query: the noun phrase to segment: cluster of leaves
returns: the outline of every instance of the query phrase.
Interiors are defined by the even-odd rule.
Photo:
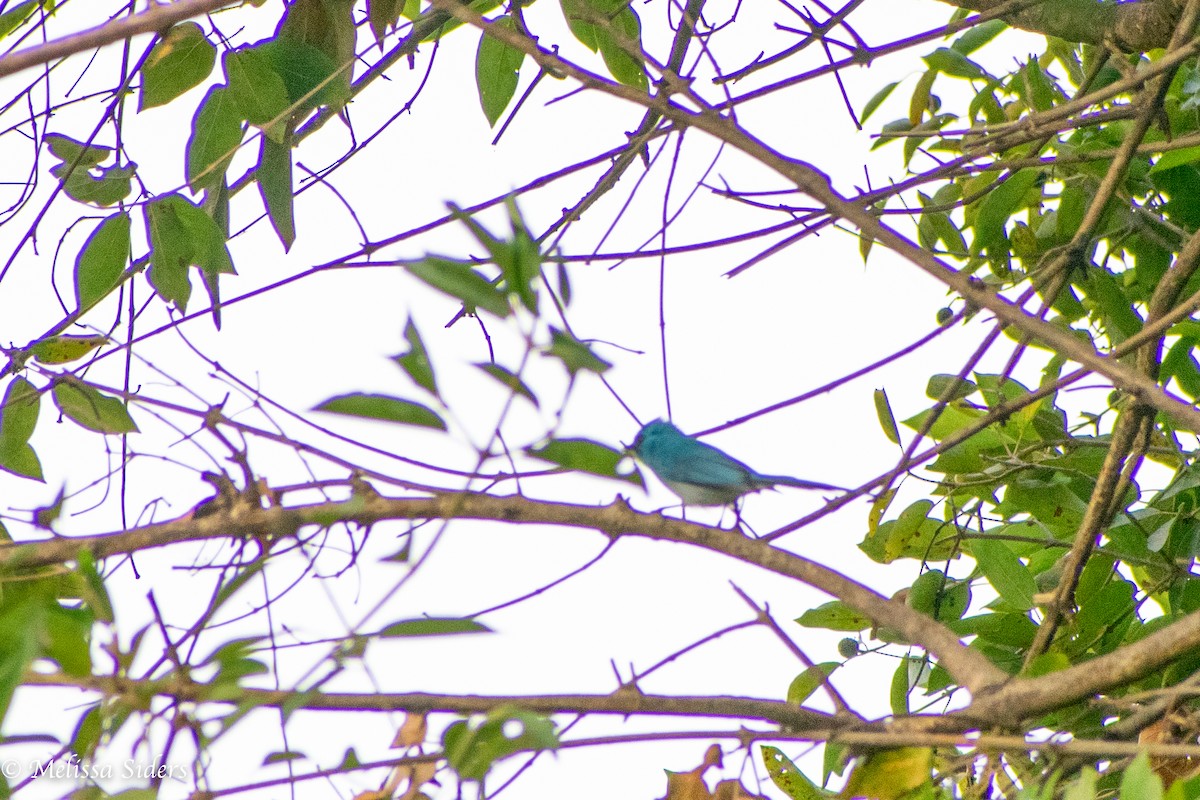
[[[915,80],[907,116],[884,125],[879,146],[899,139],[920,204],[913,214],[920,246],[953,261],[998,292],[1040,298],[1049,319],[1104,352],[1143,330],[1149,300],[1200,217],[1194,199],[1200,191],[1200,147],[1190,144],[1200,130],[1200,73],[1194,58],[1171,73],[1160,110],[1110,195],[1100,194],[1115,153],[1135,125],[1134,114],[1155,112],[1132,102],[1140,82],[1069,115],[1061,110],[1071,98],[1104,90],[1165,54],[1113,58],[1108,50],[1048,39],[1046,50],[1004,75],[993,75],[971,56],[1006,27],[996,20],[976,26],[924,57],[928,69]],[[936,375],[928,383],[933,406],[897,424],[885,393],[876,394],[884,435],[901,445],[901,425],[938,444],[937,458],[924,467],[939,479],[934,495],[887,514],[897,492],[886,491],[873,506],[862,550],[881,564],[911,558],[923,564],[921,574],[906,594],[907,605],[940,621],[1007,672],[1028,677],[1047,674],[1117,650],[1200,609],[1200,579],[1191,570],[1200,549],[1200,477],[1170,420],[1154,419],[1146,455],[1173,475],[1162,489],[1144,492],[1134,480],[1113,504],[1116,512],[1074,586],[1077,613],[1066,615],[1046,650],[1029,657],[1044,607],[1063,578],[1064,557],[1075,542],[1112,440],[1102,421],[1126,410],[1132,401],[1114,391],[1104,411],[1071,419],[1054,390],[1066,360],[1052,352],[1041,366],[1041,385],[1033,390],[1008,374]],[[1091,798],[1115,789],[1123,796],[1162,797],[1165,777],[1171,798],[1197,797],[1200,787],[1150,767],[1144,755],[1123,771],[1086,772],[1064,791],[1067,797]],[[846,659],[876,647],[917,645],[836,600],[803,614],[799,624],[853,634],[841,648]],[[911,652],[902,656],[890,691],[893,713],[908,714],[919,691],[925,708],[959,688],[942,668]],[[1159,380],[1194,401],[1200,396],[1196,322],[1188,318],[1166,331]],[[1113,711],[1095,704],[1080,704],[1050,713],[1030,726],[1101,738]],[[1200,657],[1189,655],[1112,693],[1114,697],[1171,687],[1200,669]],[[1046,798],[1062,794],[1053,759],[1037,757],[1010,769]],[[971,92],[965,111],[945,109],[935,90],[949,80]],[[893,82],[868,103],[863,116],[873,114],[900,84]],[[840,748],[828,748],[825,777],[838,768]],[[1200,278],[1192,276],[1180,296],[1200,291]],[[1042,353],[1016,334],[1020,354]],[[817,686],[803,674],[796,680],[806,694]],[[929,765],[916,769],[929,793]],[[970,794],[968,774],[954,791]],[[936,165],[920,171],[913,165],[926,158]]]

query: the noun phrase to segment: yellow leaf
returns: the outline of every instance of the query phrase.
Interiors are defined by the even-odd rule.
[[[36,359],[44,364],[62,364],[77,360],[108,342],[108,337],[99,335],[87,336],[76,336],[62,335],[48,338],[34,343],[31,348],[31,352]]]
[[[844,798],[870,798],[874,800],[899,800],[910,792],[931,780],[932,758],[933,750],[928,748],[904,747],[873,752],[857,761],[845,788],[840,795]]]

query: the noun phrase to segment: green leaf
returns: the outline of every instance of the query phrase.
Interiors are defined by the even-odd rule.
[[[899,82],[892,82],[887,84],[868,100],[863,109],[860,116],[860,122],[865,123],[868,119],[890,95],[899,84]]]
[[[60,517],[64,508],[65,488],[61,486],[55,498],[50,504],[35,508],[32,515],[34,526],[53,532],[53,525]]]
[[[63,414],[86,429],[105,434],[124,434],[138,432],[138,428],[130,416],[124,404],[120,399],[103,394],[91,387],[83,384],[63,380],[56,383],[52,391],[56,405]]]
[[[191,289],[188,268],[194,266],[199,267],[206,277],[214,282],[220,274],[233,274],[234,270],[222,230],[207,213],[178,194],[171,194],[157,198],[146,206],[146,222],[151,245],[149,281],[158,294],[169,302],[174,302],[181,312],[185,312]]]
[[[367,12],[371,30],[382,52],[384,39],[388,27],[395,29],[405,4],[402,0],[367,0]]]
[[[897,716],[903,716],[909,714],[909,694],[912,688],[910,669],[911,661],[909,657],[902,657],[893,673],[890,685],[889,697],[892,713]],[[858,773],[857,767],[851,778]],[[874,795],[866,795],[866,791],[861,793],[865,796],[876,796]],[[854,796],[860,795],[857,790]]]
[[[437,636],[457,634],[492,633],[492,629],[470,618],[448,618],[427,617],[394,622],[384,627],[378,635],[382,638]]]
[[[336,769],[340,772],[345,772],[361,768],[362,763],[357,754],[354,748],[347,748],[344,754],[342,761]]]
[[[199,25],[193,22],[184,22],[170,28],[155,45],[143,64],[141,90],[139,96],[139,111],[165,104],[204,81],[212,71],[217,51],[204,35]]]
[[[641,58],[622,47],[622,43],[635,52],[640,48],[641,38],[640,19],[625,0],[561,0],[561,7],[571,30],[578,40],[594,52],[599,50],[610,72],[617,81],[641,89],[647,89],[648,83]]]
[[[131,219],[128,213],[122,211],[105,218],[86,241],[76,261],[74,273],[74,282],[77,308],[82,311],[92,307],[117,286],[130,258],[131,247],[130,238]]]
[[[39,459],[28,442],[34,432],[39,416],[41,393],[23,377],[16,377],[8,385],[0,412],[0,468],[22,477],[43,481],[43,474]]]
[[[847,797],[869,797],[878,800],[895,800],[932,796],[932,790],[927,796],[918,791],[921,787],[930,785],[933,756],[933,748],[909,747],[874,750],[857,761],[842,794]],[[906,669],[903,661],[897,674]]]
[[[49,134],[45,138],[49,151],[63,162],[51,167],[50,172],[61,181],[64,192],[74,200],[104,206],[110,206],[127,197],[131,190],[131,180],[137,166],[131,162],[126,166],[103,168],[97,166],[115,152],[110,148],[94,145],[87,145],[60,134]]]
[[[895,444],[900,444],[899,434],[895,419],[888,400],[885,389],[876,389],[874,393],[874,402],[877,415],[882,429],[889,440]]]
[[[309,43],[292,38],[280,36],[257,46],[269,59],[274,70],[282,79],[287,91],[290,105],[295,105],[298,110],[310,110],[322,105],[340,106],[348,89],[348,83],[345,77],[333,77],[338,65],[327,53]]]
[[[1040,169],[1023,169],[1011,176],[981,199],[975,220],[975,235],[972,251],[978,253],[983,249],[1001,245],[1005,238],[1004,228],[1009,218],[1019,210],[1026,195],[1040,177]]]
[[[263,760],[263,766],[279,763],[286,763],[292,761],[308,759],[302,751],[288,751],[280,751],[269,753]]]
[[[98,704],[88,709],[80,718],[71,739],[71,750],[82,760],[90,760],[99,742],[103,732],[103,723]]]
[[[581,370],[591,371],[600,374],[608,370],[612,365],[594,354],[586,344],[577,339],[573,335],[550,326],[551,344],[544,354],[548,356],[559,359],[570,374],[572,378]]]
[[[188,271],[191,261],[192,248],[185,229],[175,212],[175,205],[168,197],[146,204],[145,217],[151,248],[148,280],[158,295],[168,302],[173,302],[185,314],[191,288]]]
[[[86,604],[92,617],[97,620],[107,623],[114,622],[114,615],[111,600],[103,579],[96,567],[95,558],[91,551],[85,548],[81,548],[76,558],[76,572],[81,578],[80,585],[78,590],[80,597]]]
[[[6,37],[27,21],[40,4],[39,0],[27,0],[0,15],[0,38]]]
[[[1198,339],[1193,337],[1183,337],[1173,344],[1162,361],[1160,379],[1165,383],[1168,378],[1174,378],[1181,389],[1193,399],[1200,398],[1200,363],[1194,354]]]
[[[109,158],[115,152],[112,148],[96,145],[88,145],[61,134],[48,134],[44,140],[51,153],[66,165],[77,164],[78,167],[87,168],[98,165]]]
[[[1028,568],[1022,563],[1006,542],[996,539],[983,538],[970,540],[970,550],[987,579],[1003,600],[1010,606],[1019,610],[1027,610],[1033,607],[1033,596],[1037,591],[1036,583]]]
[[[457,722],[448,727],[443,736],[443,752],[451,766],[463,780],[482,781],[496,761],[519,752],[557,749],[558,739],[553,721],[537,714],[521,710],[513,706],[502,706],[489,712],[483,722],[478,724],[465,721]]]
[[[626,460],[626,453],[588,439],[553,439],[539,447],[527,448],[525,452],[532,457],[549,462],[568,469],[625,481],[640,487],[644,486],[641,476],[634,470],[623,473],[618,470],[618,466]]]
[[[827,683],[827,678],[842,664],[839,662],[823,662],[809,667],[796,676],[789,685],[786,696],[786,702],[800,706],[815,692]]]
[[[1098,636],[1113,627],[1124,624],[1130,619],[1134,608],[1134,595],[1135,587],[1127,581],[1115,579],[1107,583],[1084,603],[1081,603],[1076,619],[1076,623],[1081,637],[1088,639]]]
[[[409,352],[396,355],[392,358],[409,376],[414,382],[436,397],[440,397],[432,365],[427,351],[414,322],[410,317],[406,325],[404,334],[409,344]]]
[[[361,393],[351,393],[330,398],[317,406],[315,410],[384,421],[415,425],[442,430],[448,430],[446,424],[436,412],[421,404],[385,395]]]
[[[1097,774],[1094,768],[1090,766],[1084,766],[1078,778],[1070,785],[1066,789],[1063,795],[1063,800],[1094,800],[1096,796],[1097,784]]]
[[[45,632],[42,644],[46,656],[58,664],[64,673],[77,678],[92,675],[91,645],[91,632],[95,619],[90,608],[86,606],[73,608],[48,605]]]
[[[260,158],[255,174],[259,189],[271,223],[286,252],[295,241],[295,233],[291,146],[290,137],[285,137],[284,143],[278,143],[265,135],[261,141]]]
[[[114,205],[128,196],[131,190],[131,181],[137,166],[131,163],[127,166],[116,166],[108,168],[92,167],[96,175],[81,165],[71,171],[69,163],[52,166],[50,172],[62,182],[64,192],[70,197],[78,202],[94,204],[103,207]]]
[[[1007,28],[1007,24],[1001,19],[992,19],[976,25],[968,29],[952,43],[951,48],[962,55],[968,55],[986,44]]]
[[[287,110],[291,103],[287,87],[277,70],[271,54],[260,45],[226,52],[222,60],[230,94],[241,118],[263,129],[267,136],[279,142],[285,138]]]
[[[513,197],[508,197],[505,202],[512,230],[512,239],[506,241],[493,235],[474,218],[451,205],[452,210],[456,217],[468,227],[477,240],[487,248],[491,261],[500,269],[503,280],[502,287],[508,294],[517,296],[525,307],[532,312],[537,313],[537,294],[533,283],[540,277],[541,263],[540,247],[528,230]]]
[[[845,632],[858,632],[872,627],[872,620],[841,601],[834,600],[809,610],[796,620],[801,626],[812,628],[817,628]]]
[[[1163,783],[1152,767],[1147,751],[1141,750],[1125,770],[1121,780],[1121,785],[1119,793],[1121,800],[1163,800]]]
[[[792,800],[824,800],[837,796],[830,793],[824,792],[805,776],[787,756],[776,746],[760,745],[761,757],[764,765],[774,784]]]
[[[977,64],[969,59],[962,53],[955,49],[947,48],[939,48],[923,58],[930,68],[944,74],[956,77],[971,79],[987,77],[985,71]]]
[[[596,37],[599,50],[610,73],[619,82],[637,89],[645,90],[649,87],[641,54],[641,30],[640,19],[631,6],[625,4],[622,10],[612,17],[609,26],[597,26]]]
[[[957,536],[953,526],[927,516],[934,504],[928,500],[918,500],[901,512],[897,519],[883,522],[859,544],[859,548],[870,557],[880,563],[889,563],[903,557],[934,561],[953,557],[956,551],[955,544]]]
[[[481,36],[476,57],[476,82],[482,108],[490,125],[494,126],[515,94],[519,81],[519,71],[525,56],[523,52],[485,33]],[[516,32],[515,21],[509,16],[505,15],[494,21],[490,27]]]
[[[969,380],[960,378],[956,375],[939,374],[930,377],[926,390],[927,397],[944,402],[950,402],[967,397],[979,389],[976,384]],[[948,389],[950,394],[946,396]]]
[[[498,364],[482,362],[474,365],[479,368],[509,389],[514,393],[527,399],[536,407],[540,407],[538,399],[527,385],[515,374]]]
[[[1159,156],[1149,171],[1154,173],[1171,169],[1200,160],[1200,146],[1192,146],[1194,147],[1176,149],[1166,152]]]
[[[435,256],[430,256],[420,261],[404,263],[405,268],[416,277],[433,287],[462,301],[467,308],[468,313],[474,313],[475,308],[482,308],[501,318],[507,317],[511,310],[506,295],[491,282],[465,263]]]
[[[43,634],[45,622],[45,605],[28,592],[17,592],[6,586],[3,606],[0,606],[0,719],[4,719],[16,688],[22,683],[28,668],[39,653],[39,640]]]
[[[234,96],[230,90],[220,85],[210,88],[193,118],[186,157],[186,169],[188,184],[194,193],[206,189],[215,189],[223,185],[228,168],[244,136],[243,119]]]
[[[570,305],[572,294],[570,281],[566,263],[559,262],[556,266],[558,290],[562,305],[566,307]]]
[[[921,574],[909,589],[906,602],[910,608],[941,621],[951,621],[960,619],[970,602],[970,587],[968,581],[949,580],[941,570],[931,569]]]

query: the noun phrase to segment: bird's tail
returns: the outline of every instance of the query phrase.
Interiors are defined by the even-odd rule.
[[[804,480],[789,476],[775,475],[756,475],[755,479],[765,488],[777,485],[781,485],[804,489],[826,491],[849,492],[849,489],[819,482]]]

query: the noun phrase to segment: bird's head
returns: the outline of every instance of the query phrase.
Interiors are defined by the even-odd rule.
[[[683,436],[682,432],[670,422],[660,419],[649,422],[639,431],[630,449],[640,455],[644,447],[654,442],[679,436]]]

